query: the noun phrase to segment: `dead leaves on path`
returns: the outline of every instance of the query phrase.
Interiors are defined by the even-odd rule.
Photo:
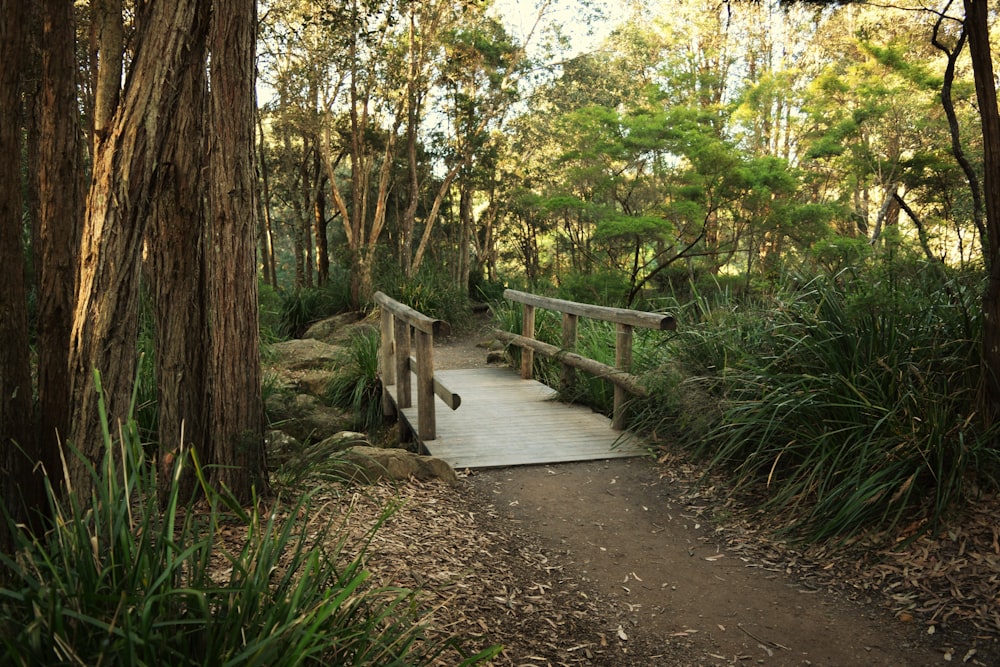
[[[512,536],[510,528],[494,511],[465,501],[458,489],[433,482],[410,481],[395,488],[385,484],[369,487],[346,503],[328,505],[329,512],[343,512],[344,529],[339,533],[359,550],[386,503],[399,501],[400,507],[372,537],[365,561],[377,585],[421,589],[421,604],[430,611],[425,620],[437,634],[478,635],[476,650],[502,643],[505,651],[490,664],[518,666],[620,664],[627,638],[623,628],[607,627],[600,605],[545,552],[525,535]]]
[[[888,607],[900,621],[925,624],[928,634],[954,630],[972,641],[995,647],[1000,640],[1000,496],[987,494],[948,520],[947,527],[937,534],[925,534],[913,538],[925,528],[922,522],[903,527],[892,540],[884,534],[861,535],[846,546],[829,544],[797,549],[769,538],[767,532],[776,529],[760,516],[740,507],[710,484],[695,484],[701,473],[682,460],[666,457],[663,475],[682,488],[682,496],[691,511],[704,523],[715,523],[714,541],[725,541],[728,550],[740,555],[747,566],[794,575],[806,592],[828,589],[838,590],[853,599]],[[971,654],[964,650],[954,653],[956,661],[964,655],[971,661],[976,651]]]

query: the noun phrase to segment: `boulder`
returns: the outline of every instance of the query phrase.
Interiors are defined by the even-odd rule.
[[[343,348],[313,339],[295,339],[272,344],[270,348],[275,357],[269,365],[278,369],[293,371],[324,369],[338,362],[343,353]]]
[[[277,393],[268,397],[266,404],[267,416],[276,429],[301,442],[317,442],[327,439],[342,431],[351,421],[351,416],[339,409],[325,406],[314,395]]]
[[[344,451],[345,460],[357,469],[349,473],[355,478],[361,481],[374,481],[379,479],[404,480],[414,477],[420,480],[439,479],[451,484],[457,483],[458,479],[454,470],[444,461],[435,457],[418,455],[401,449],[364,446],[354,446]]]
[[[363,313],[357,312],[347,312],[321,320],[311,325],[302,336],[305,339],[315,339],[319,341],[342,343],[346,341],[350,334],[351,326],[363,319]]]
[[[368,437],[366,434],[352,431],[342,431],[331,436],[318,443],[316,447],[328,453],[337,452],[341,452],[355,446],[369,446]]]

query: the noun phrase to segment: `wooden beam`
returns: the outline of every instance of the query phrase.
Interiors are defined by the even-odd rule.
[[[615,365],[617,369],[627,373],[631,372],[633,345],[633,329],[632,325],[617,323],[616,328],[616,358]],[[626,389],[620,385],[616,385],[614,391],[614,401],[612,427],[616,430],[625,430],[625,416],[627,400]]]
[[[673,316],[627,309],[598,306],[536,295],[506,288],[503,295],[506,299],[530,306],[622,324],[657,330],[676,330],[676,322]]]
[[[535,331],[535,307],[530,304],[524,304],[523,308],[522,327],[522,336],[527,339],[534,339]],[[522,379],[533,379],[533,368],[534,364],[533,349],[528,346],[522,346],[521,365],[521,375]]]
[[[580,355],[534,339],[500,330],[494,330],[494,334],[499,338],[523,348],[528,348],[547,357],[555,358],[562,362],[588,372],[595,376],[609,381],[616,385],[622,387],[632,394],[642,397],[648,397],[648,392],[639,382],[637,377],[626,372]]]
[[[429,317],[391,298],[380,291],[374,294],[375,301],[388,310],[398,319],[404,320],[411,326],[419,331],[434,335],[442,334],[447,335],[450,331],[450,326],[446,321]]]
[[[562,346],[565,351],[575,351],[577,339],[577,328],[579,316],[571,313],[563,313],[562,318]],[[573,366],[564,362],[562,365],[561,376],[561,385],[565,392],[574,386],[576,380],[575,371]]]
[[[434,401],[435,396],[433,386],[434,367],[433,358],[433,334],[418,330],[415,335],[416,340],[417,392],[418,420],[418,436],[421,441],[432,440],[436,438],[436,419]]]
[[[434,393],[453,411],[458,409],[461,404],[461,397],[458,393],[454,392],[444,385],[435,374],[433,381]],[[417,367],[416,357],[410,356],[410,367],[415,370]]]

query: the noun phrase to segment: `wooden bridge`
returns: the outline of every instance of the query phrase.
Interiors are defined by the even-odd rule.
[[[398,418],[401,440],[413,435],[423,450],[448,462],[454,468],[461,469],[641,456],[647,453],[640,438],[624,430],[627,397],[631,394],[645,395],[645,391],[630,372],[633,328],[674,329],[673,317],[639,311],[595,306],[506,290],[503,297],[524,305],[522,335],[496,331],[497,336],[522,348],[520,374],[510,368],[487,368],[435,371],[433,357],[433,336],[448,333],[448,323],[425,316],[379,292],[374,296],[381,307],[380,370],[383,382],[383,403],[386,416]],[[609,419],[584,407],[555,400],[556,391],[533,379],[534,353],[560,359],[564,386],[572,382],[578,368],[615,384],[614,418]],[[616,366],[612,367],[574,353],[577,323],[580,316],[616,322]],[[534,339],[536,307],[559,311],[563,317],[562,348]]]

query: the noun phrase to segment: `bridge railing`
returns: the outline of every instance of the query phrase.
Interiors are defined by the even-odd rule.
[[[523,304],[522,331],[521,335],[500,331],[496,332],[499,337],[522,348],[521,363],[521,378],[533,379],[534,353],[558,359],[562,365],[561,381],[564,387],[571,386],[575,369],[580,369],[614,383],[614,403],[612,425],[615,430],[623,430],[625,425],[625,406],[629,394],[645,397],[648,393],[631,372],[632,361],[633,329],[637,327],[659,330],[674,330],[677,324],[672,316],[627,309],[598,306],[536,295],[507,288],[503,298]],[[613,367],[573,352],[576,347],[578,320],[580,316],[616,323],[616,341],[615,366]],[[537,307],[562,313],[562,348],[535,339],[535,311]]]
[[[386,417],[396,416],[400,427],[400,438],[405,441],[410,432],[402,410],[412,407],[412,390],[411,373],[416,377],[417,423],[413,426],[421,442],[436,439],[435,394],[453,411],[459,407],[461,400],[459,396],[449,391],[434,375],[433,341],[435,335],[448,333],[450,328],[447,322],[427,316],[395,300],[381,292],[375,292],[374,299],[381,306],[379,363],[383,386],[383,412]]]

